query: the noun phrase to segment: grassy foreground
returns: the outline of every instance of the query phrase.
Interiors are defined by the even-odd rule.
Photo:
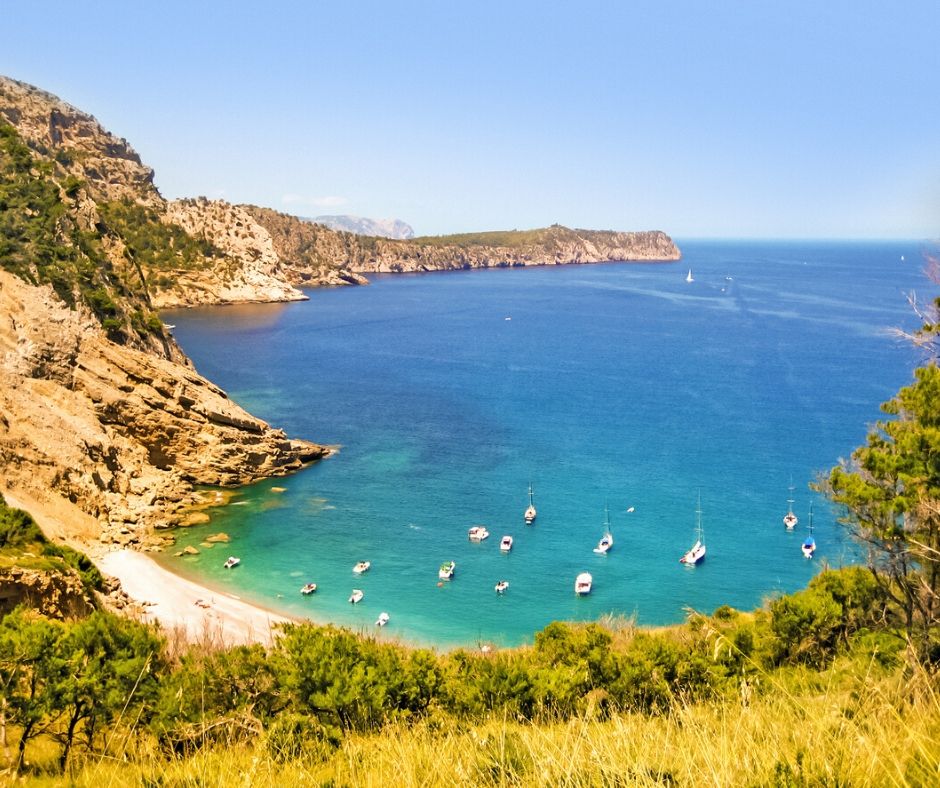
[[[164,786],[241,785],[511,785],[856,786],[932,786],[940,784],[940,699],[934,679],[921,671],[909,676],[902,667],[889,672],[839,661],[824,673],[800,668],[787,676],[763,676],[775,685],[754,693],[746,682],[734,697],[678,704],[662,714],[620,713],[602,721],[589,712],[565,722],[542,724],[499,718],[467,725],[449,715],[429,716],[414,724],[394,724],[377,733],[346,736],[335,751],[295,741],[278,742],[268,736],[247,743],[236,741],[205,748],[186,757],[167,757],[140,730],[127,730],[122,744],[128,760],[92,758],[75,767],[68,784],[93,787],[133,785]],[[60,785],[62,778],[33,773],[26,785]],[[33,754],[42,759],[43,742],[39,741]]]

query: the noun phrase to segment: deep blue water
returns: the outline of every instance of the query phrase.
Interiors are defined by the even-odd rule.
[[[197,368],[253,413],[295,436],[342,445],[341,453],[290,478],[264,482],[239,491],[236,504],[212,510],[213,523],[179,533],[183,545],[223,529],[233,541],[191,558],[164,558],[174,570],[275,609],[370,630],[380,610],[392,616],[381,636],[442,645],[526,642],[552,619],[593,619],[608,613],[635,616],[642,625],[682,621],[688,607],[709,612],[721,604],[751,609],[773,593],[801,588],[820,567],[853,561],[830,506],[807,485],[864,440],[867,426],[880,417],[879,405],[909,380],[919,357],[887,329],[916,324],[904,294],[925,286],[919,243],[685,242],[682,263],[593,265],[376,277],[370,287],[312,290],[309,302],[175,311],[164,315]],[[709,556],[698,568],[684,568],[677,560],[692,541],[699,490]],[[809,562],[799,553],[810,499],[815,502],[817,556]],[[608,501],[616,543],[608,556],[593,555]],[[800,525],[790,534],[781,525],[792,476]],[[590,597],[574,597],[573,578],[585,569],[595,576]],[[530,480],[540,515],[532,528],[522,522]],[[448,558],[458,562],[454,581],[438,586],[437,567]],[[467,542],[467,527],[486,523],[492,536],[481,545]],[[372,571],[358,579],[350,570],[358,559],[372,560]],[[507,556],[498,550],[501,534],[513,534],[516,548]],[[229,553],[242,557],[242,567],[228,572],[220,566]],[[308,580],[319,584],[316,595],[302,598],[297,589]],[[346,602],[354,586],[366,592],[358,607]],[[503,577],[512,585],[503,597],[492,588]]]

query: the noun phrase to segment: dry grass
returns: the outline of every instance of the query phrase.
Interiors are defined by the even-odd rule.
[[[129,762],[100,758],[73,774],[71,784],[93,788],[132,785],[165,786],[253,785],[432,786],[447,784],[474,786],[846,786],[940,786],[940,696],[934,679],[921,673],[911,676],[834,678],[820,690],[802,689],[794,696],[779,684],[759,694],[745,688],[737,698],[678,706],[665,715],[621,714],[607,720],[584,718],[542,726],[501,718],[474,726],[441,714],[412,725],[393,725],[374,735],[349,736],[337,752],[314,751],[306,758],[278,762],[263,741],[223,744],[187,758],[169,759],[156,753],[149,738],[131,736],[114,749],[126,751]],[[61,785],[61,779],[34,777],[33,785]]]

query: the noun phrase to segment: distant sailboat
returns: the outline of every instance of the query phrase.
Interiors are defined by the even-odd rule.
[[[813,534],[813,505],[810,501],[809,516],[809,526],[808,524],[809,534],[802,544],[801,549],[803,554],[807,559],[812,558],[816,548],[816,545]]]
[[[693,566],[703,560],[706,554],[701,517],[701,500],[699,492],[696,513],[696,543],[678,560],[688,566]]]
[[[691,269],[689,269],[687,275],[685,279],[685,281],[690,283],[694,281],[694,280]]]
[[[788,513],[782,518],[787,530],[793,530],[798,523],[798,519],[793,510],[793,502],[794,504],[793,492],[795,488],[792,483],[792,477],[788,488],[789,492],[788,503]]]

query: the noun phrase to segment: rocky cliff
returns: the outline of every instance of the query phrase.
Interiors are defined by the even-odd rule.
[[[324,456],[327,450],[312,443],[290,439],[233,403],[221,390],[190,368],[161,357],[111,342],[85,307],[70,308],[60,301],[50,286],[32,286],[5,272],[0,273],[0,466],[3,470],[2,485],[31,511],[53,509],[74,522],[70,536],[125,544],[143,539],[154,529],[178,523],[184,508],[195,501],[193,484],[234,485],[297,470],[302,464]]]
[[[236,406],[220,389],[198,374],[154,312],[185,287],[191,303],[302,298],[285,280],[269,234],[240,209],[204,200],[167,204],[153,185],[153,174],[126,143],[105,131],[94,119],[40,90],[0,77],[0,480],[0,488],[29,510],[52,535],[83,541],[130,543],[149,540],[154,528],[176,524],[184,507],[196,500],[193,484],[233,485],[290,472],[328,453],[323,447],[290,438]],[[195,295],[201,281],[210,281],[207,294]]]

